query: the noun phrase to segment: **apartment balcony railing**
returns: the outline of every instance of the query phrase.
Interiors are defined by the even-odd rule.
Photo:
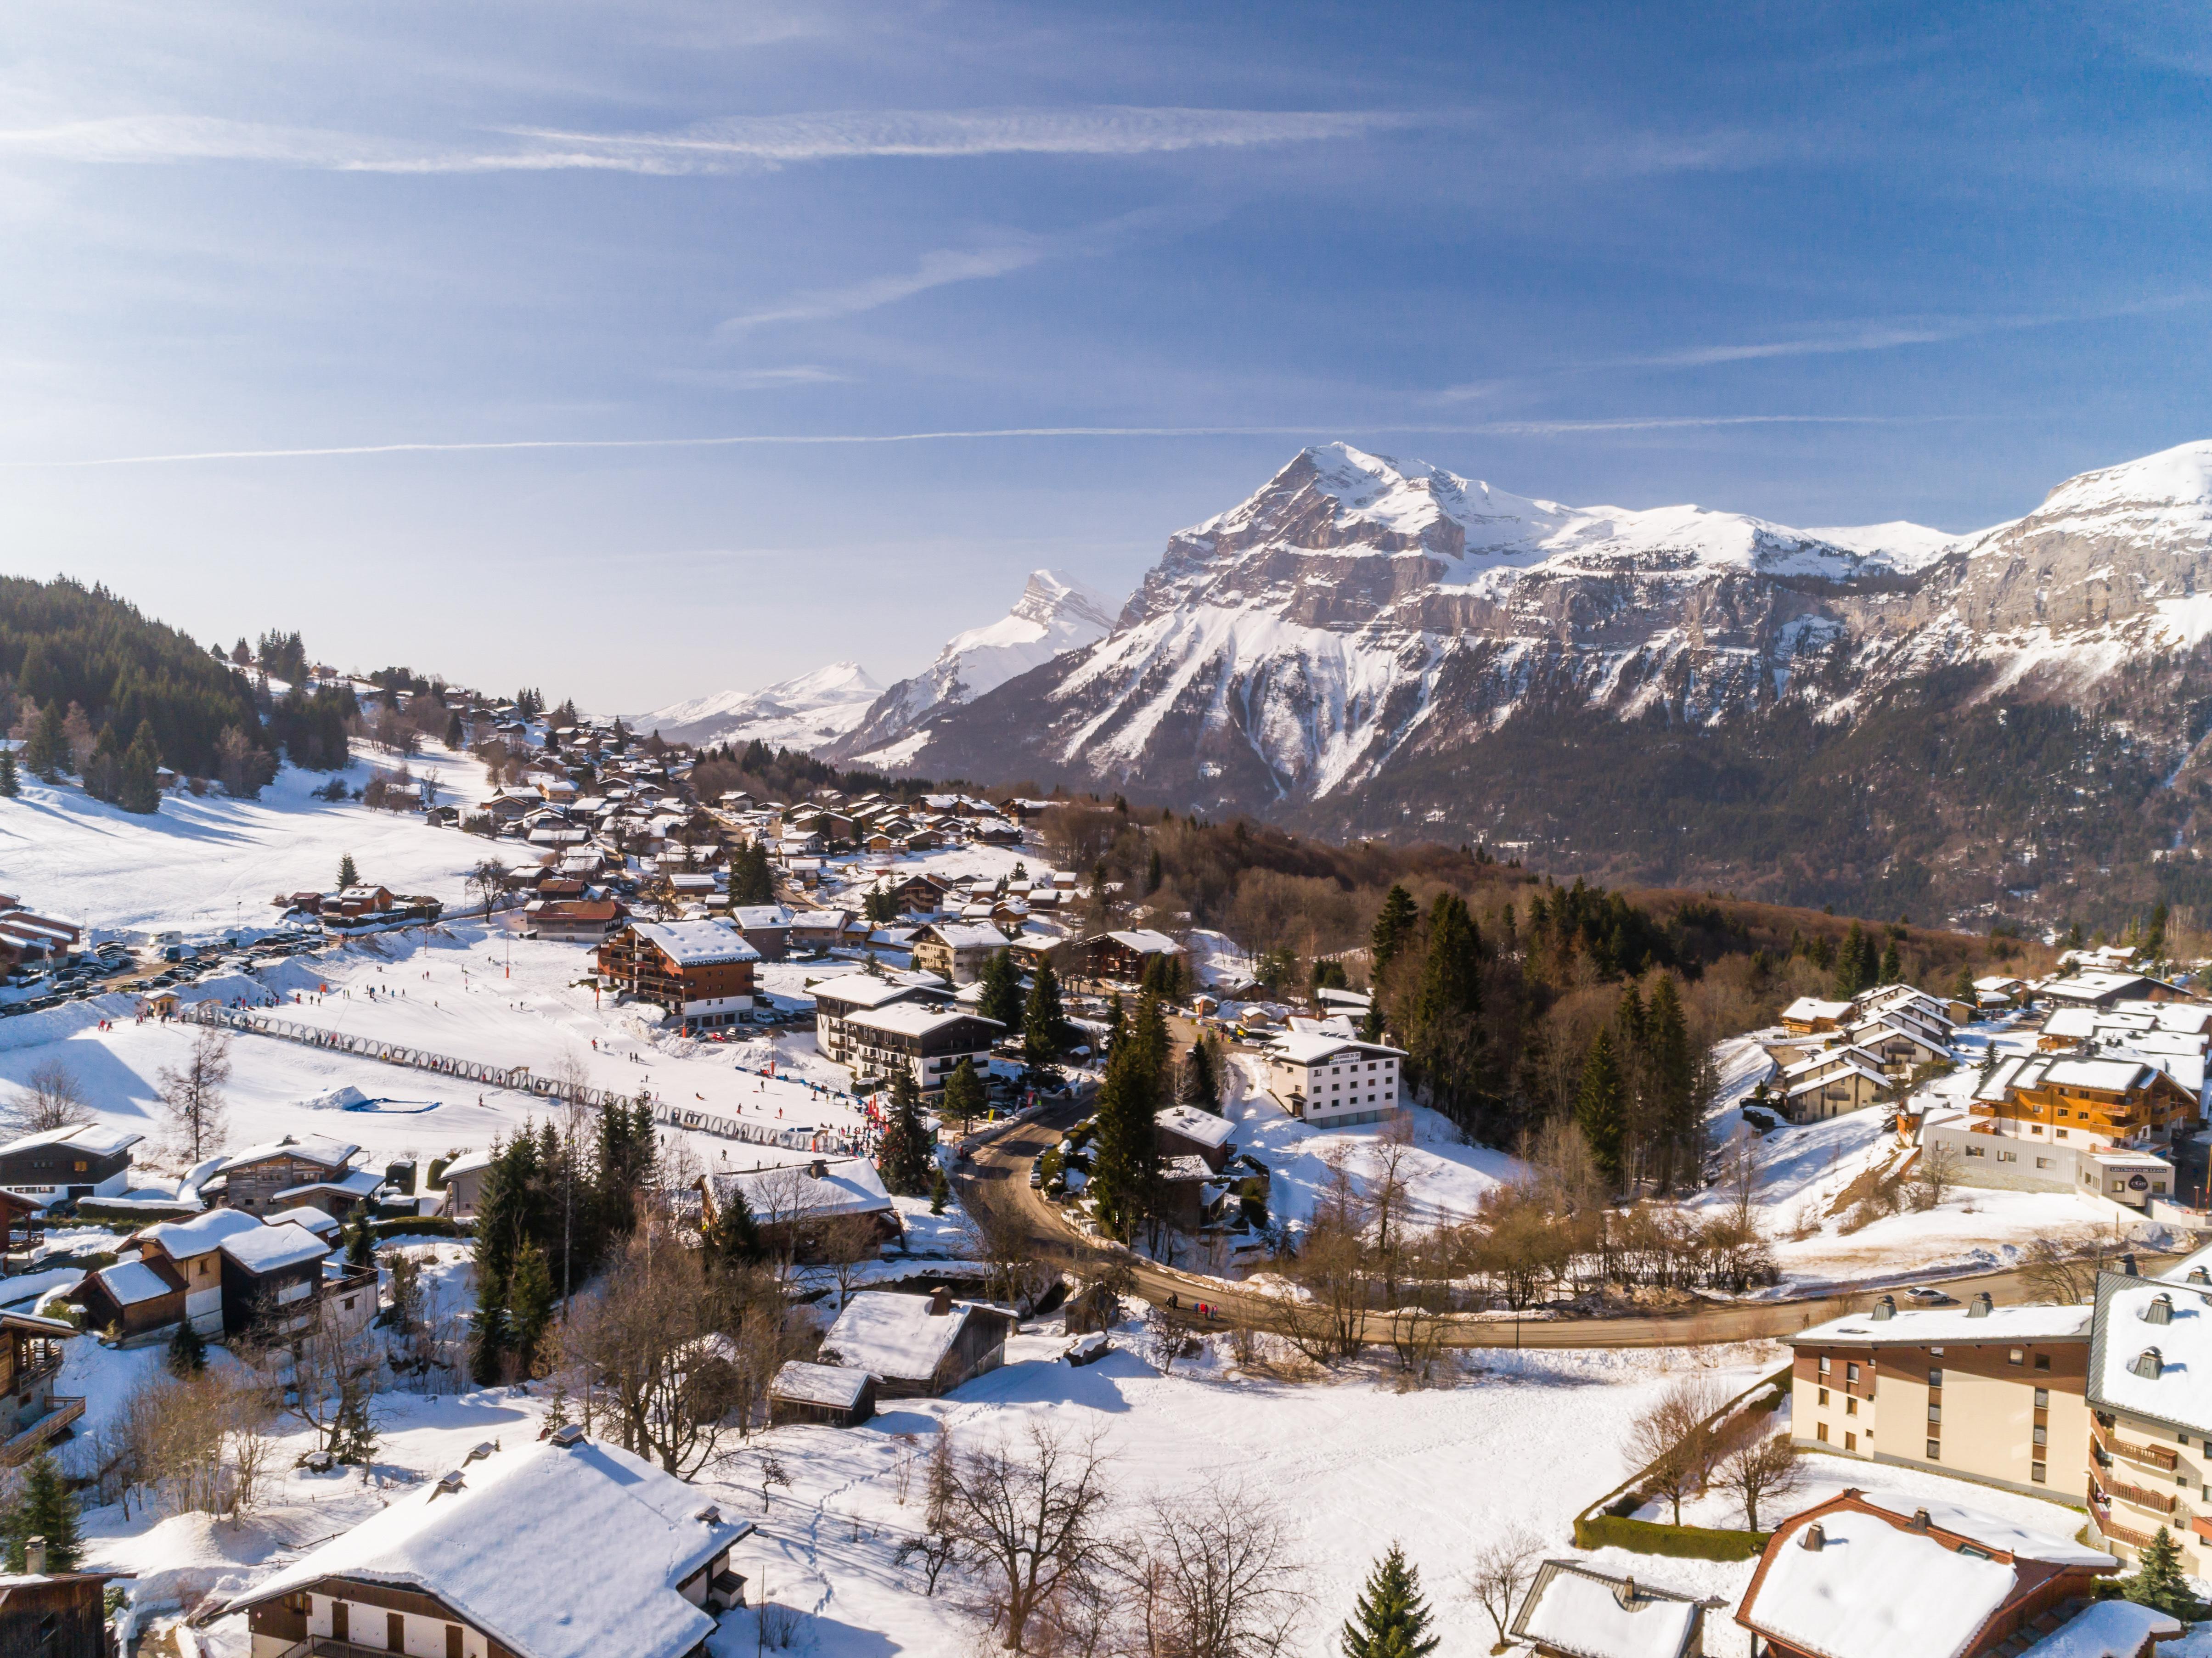
[[[84,1397],[50,1396],[51,1409],[44,1416],[0,1443],[0,1467],[14,1467],[27,1461],[67,1427],[83,1415],[86,1403]]]
[[[2142,1467],[2152,1467],[2170,1473],[2178,1468],[2179,1458],[2177,1450],[2162,1446],[2134,1444],[2122,1440],[2100,1424],[2093,1423],[2092,1436],[2095,1443],[2111,1455]]]
[[[2104,1478],[2100,1480],[2110,1496],[2119,1498],[2137,1508],[2164,1515],[2172,1515],[2177,1499],[2172,1492],[2160,1492],[2109,1478]]]
[[[2094,1502],[2089,1505],[2097,1530],[2101,1536],[2140,1549],[2149,1547],[2154,1540],[2153,1535],[2116,1522],[2112,1518],[2109,1508]]]

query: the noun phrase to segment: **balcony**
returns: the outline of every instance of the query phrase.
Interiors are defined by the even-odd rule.
[[[2100,1536],[2140,1550],[2149,1546],[2154,1540],[2153,1536],[2115,1522],[2112,1519],[2109,1509],[2092,1500],[2090,1509],[2096,1529]]]
[[[17,1467],[29,1459],[84,1413],[85,1398],[51,1395],[48,1412],[0,1444],[0,1468]]]
[[[2179,1459],[2177,1450],[2161,1446],[2132,1444],[2121,1440],[2100,1424],[2092,1422],[2092,1436],[2094,1442],[2112,1455],[2142,1467],[2150,1467],[2170,1473],[2177,1469]]]
[[[2136,1508],[2160,1515],[2172,1515],[2177,1499],[2172,1492],[2160,1492],[2106,1477],[2100,1481],[2110,1496],[2119,1498]]]

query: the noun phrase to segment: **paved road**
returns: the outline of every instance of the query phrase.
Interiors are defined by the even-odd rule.
[[[1783,1337],[1832,1318],[1869,1309],[1881,1290],[1778,1302],[1708,1307],[1692,1313],[1632,1317],[1575,1317],[1522,1320],[1455,1316],[1446,1321],[1440,1339],[1451,1347],[1635,1347],[1693,1345]],[[1069,1266],[1097,1265],[1110,1250],[1079,1232],[1028,1183],[1031,1163],[1090,1108],[1085,1102],[1054,1108],[980,1149],[957,1179],[963,1203],[1015,1219],[1026,1228],[1042,1259]],[[1220,1321],[1274,1327],[1280,1318],[1268,1298],[1238,1286],[1127,1256],[1140,1297],[1164,1308],[1172,1296],[1186,1315],[1200,1303],[1218,1310]],[[2020,1301],[2027,1294],[2023,1273],[2009,1271],[1959,1278],[1928,1277],[1960,1303],[1985,1290],[2000,1305]],[[1375,1314],[1366,1320],[1367,1339],[1379,1345],[1389,1340],[1391,1319]],[[2169,1257],[2142,1256],[2146,1272]]]

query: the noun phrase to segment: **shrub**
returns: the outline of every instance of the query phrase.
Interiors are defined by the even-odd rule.
[[[468,1230],[449,1218],[440,1216],[411,1216],[377,1221],[373,1227],[374,1235],[378,1240],[403,1236],[461,1236],[468,1235]]]
[[[1676,1558],[1729,1562],[1753,1559],[1761,1555],[1771,1533],[1721,1530],[1636,1520],[1610,1514],[1579,1516],[1572,1528],[1576,1547],[1589,1550],[1613,1547],[1634,1552]]]

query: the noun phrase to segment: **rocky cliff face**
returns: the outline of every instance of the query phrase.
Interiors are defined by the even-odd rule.
[[[1700,507],[1570,507],[1336,445],[1305,451],[1237,507],[1177,534],[1104,637],[939,714],[888,758],[921,774],[1036,777],[1143,793],[1184,810],[1263,812],[1344,832],[1412,832],[1588,849],[1592,835],[1648,838],[1649,826],[1574,825],[1571,802],[1598,783],[1587,768],[1686,744],[1684,765],[1754,765],[1775,790],[1818,780],[1802,768],[1910,705],[1922,721],[1971,722],[2014,698],[2126,726],[2125,742],[2182,780],[2194,730],[2179,681],[2150,694],[2144,673],[2186,672],[2211,624],[2212,457],[2207,442],[2069,480],[2024,519],[1959,538],[1909,524],[1805,531]],[[1739,862],[1722,846],[1675,857],[1637,851],[1622,873],[1684,876]]]

